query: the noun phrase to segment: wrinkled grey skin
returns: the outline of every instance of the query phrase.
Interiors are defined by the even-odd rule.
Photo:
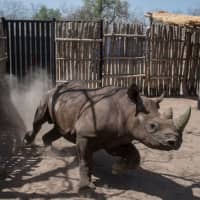
[[[182,133],[189,119],[191,110],[190,108],[179,118],[175,120],[172,119],[172,109],[162,115],[158,111],[162,97],[153,100],[144,96],[140,96],[137,87],[133,84],[128,90],[115,87],[106,87],[99,89],[86,89],[77,82],[73,82],[64,84],[50,91],[41,102],[36,112],[33,124],[33,130],[25,135],[24,139],[27,144],[31,143],[39,131],[43,123],[47,121],[55,124],[54,128],[43,136],[44,144],[49,145],[55,140],[62,136],[76,144],[79,159],[80,175],[80,189],[91,186],[92,162],[92,156],[94,152],[100,149],[105,149],[110,155],[122,157],[121,161],[113,166],[113,172],[116,173],[129,169],[134,169],[138,167],[140,163],[140,156],[138,151],[132,143],[133,140],[137,140],[151,148],[162,150],[175,150],[179,148],[182,142]]]

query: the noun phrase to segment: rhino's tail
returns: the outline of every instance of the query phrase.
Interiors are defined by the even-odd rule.
[[[42,124],[48,121],[50,123],[52,123],[48,108],[48,95],[46,95],[41,101],[39,106],[37,108],[34,117],[33,123],[33,127],[32,131],[28,131],[25,135],[24,139],[23,140],[25,144],[30,144],[32,143],[39,132],[42,126]]]

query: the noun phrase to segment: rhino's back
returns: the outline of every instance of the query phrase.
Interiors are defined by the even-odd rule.
[[[117,122],[115,120],[117,117],[119,111],[116,107],[116,103],[119,97],[123,95],[124,90],[120,89],[116,87],[107,87],[99,89],[79,89],[81,88],[76,89],[68,90],[59,96],[56,102],[54,107],[55,111],[55,118],[56,122],[60,127],[61,129],[66,131],[71,130],[75,127],[90,132],[94,132],[97,130],[105,128],[105,124],[111,123],[116,125]]]

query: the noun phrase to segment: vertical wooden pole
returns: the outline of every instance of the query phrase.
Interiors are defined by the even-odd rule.
[[[51,54],[52,58],[51,66],[52,68],[52,78],[53,86],[57,85],[56,84],[56,18],[53,18],[52,23],[52,27],[51,31],[52,31],[51,37],[52,41],[52,56]]]
[[[145,83],[144,92],[146,96],[150,95],[149,89],[150,85],[150,72],[152,57],[152,50],[151,52],[152,44],[152,26],[153,26],[152,22],[151,22],[149,27],[146,32],[146,39],[145,37],[146,42],[145,49],[146,47],[145,56]]]
[[[189,95],[188,86],[188,75],[190,63],[190,59],[192,54],[192,50],[191,46],[192,48],[191,39],[192,33],[188,31],[186,33],[186,59],[184,71],[183,78],[183,94],[184,96],[188,96]]]
[[[102,87],[102,77],[103,73],[102,75],[103,71],[103,21],[101,18],[100,23],[100,40],[101,38],[100,47],[100,56],[99,60],[100,58],[99,67],[99,81],[100,79],[99,87]]]

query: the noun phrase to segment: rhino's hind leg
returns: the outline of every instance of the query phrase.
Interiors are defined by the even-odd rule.
[[[87,138],[78,137],[76,143],[77,141],[77,150],[79,161],[80,183],[79,181],[79,192],[83,191],[84,190],[89,188],[93,188],[95,187],[92,182],[91,179],[93,163],[92,156],[93,153],[91,149],[90,148],[90,144]]]
[[[113,156],[118,156],[122,158],[116,163],[112,166],[112,173],[114,174],[118,174],[126,172],[128,170],[132,169],[136,169],[139,167],[140,163],[140,156],[139,152],[135,146],[131,143],[129,144],[123,145],[110,149],[106,149],[107,152]]]

